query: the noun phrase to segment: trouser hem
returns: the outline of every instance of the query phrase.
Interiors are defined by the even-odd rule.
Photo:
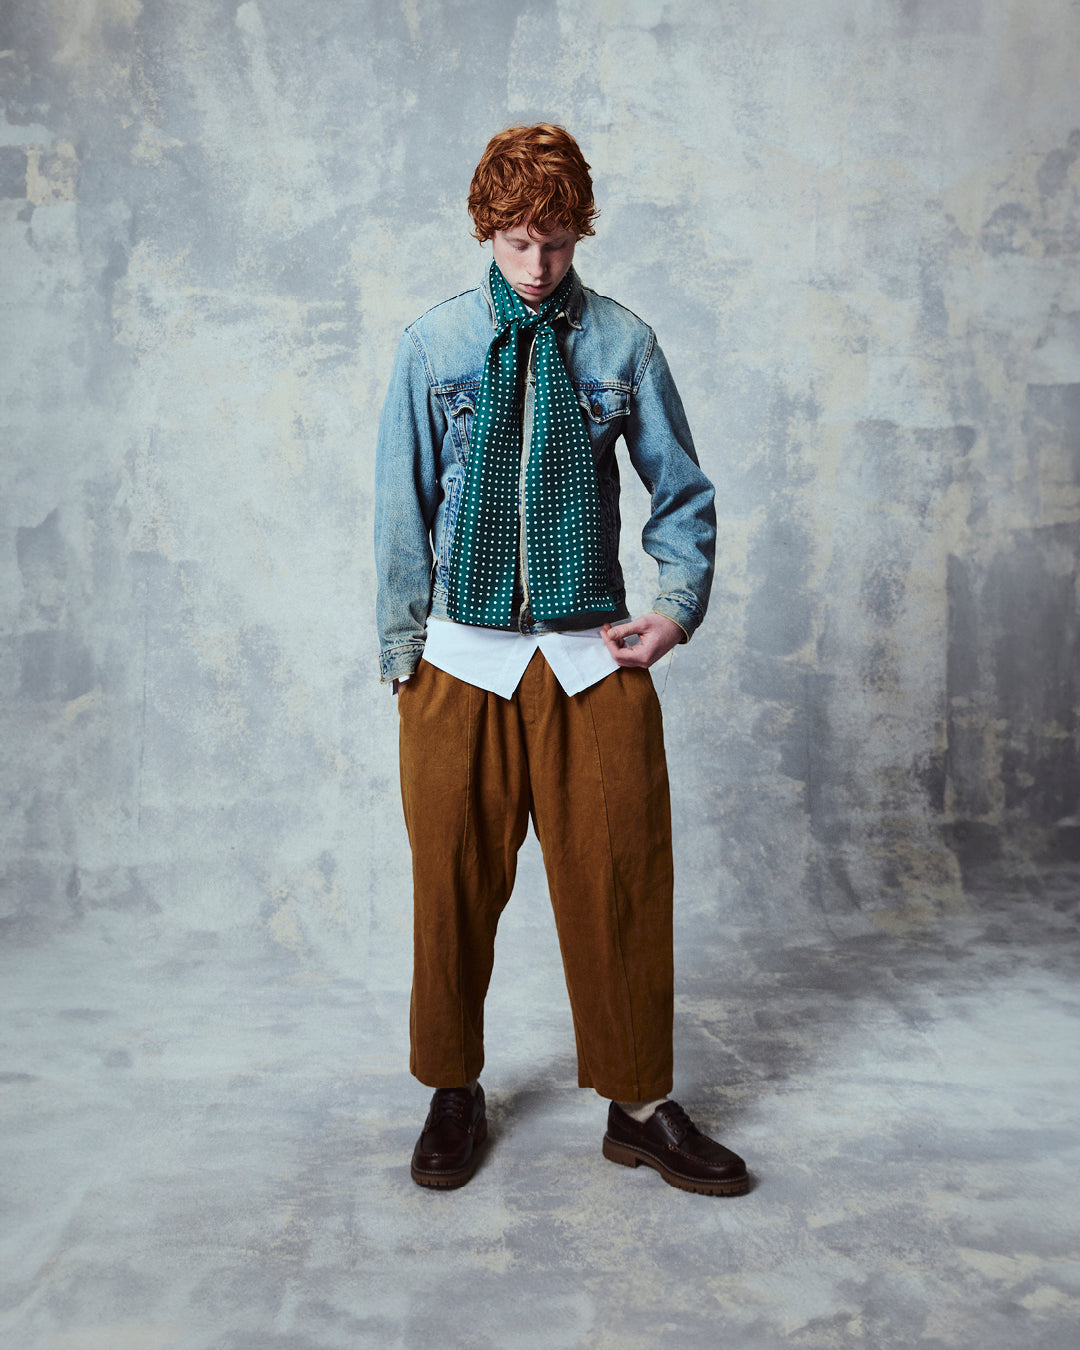
[[[593,1088],[601,1098],[621,1102],[644,1102],[668,1098],[672,1092],[673,1080],[659,1080],[652,1084],[626,1084],[614,1087],[608,1085]]]

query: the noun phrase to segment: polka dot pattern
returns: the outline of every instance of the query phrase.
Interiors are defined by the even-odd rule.
[[[448,605],[449,617],[463,623],[510,629],[519,552],[526,559],[523,577],[532,620],[542,621],[616,608],[609,591],[600,537],[598,492],[589,436],[551,324],[562,311],[574,285],[570,272],[536,313],[528,310],[492,262],[489,276],[498,328],[488,349],[475,409],[472,439],[451,554]],[[522,417],[517,391],[523,388],[532,347],[535,384],[531,435],[524,475],[521,471]]]

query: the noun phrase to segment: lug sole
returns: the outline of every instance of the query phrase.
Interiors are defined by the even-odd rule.
[[[605,1134],[602,1145],[603,1156],[614,1163],[635,1168],[643,1163],[657,1171],[666,1183],[676,1188],[691,1192],[712,1195],[740,1195],[749,1192],[750,1180],[748,1175],[727,1180],[710,1181],[706,1179],[687,1177],[671,1170],[647,1152],[619,1143]]]

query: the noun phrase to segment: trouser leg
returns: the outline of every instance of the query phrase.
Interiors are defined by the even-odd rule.
[[[579,1084],[614,1099],[634,1101],[666,1096],[672,1088],[672,1028],[673,996],[672,923],[673,878],[669,792],[659,703],[647,670],[620,669],[585,691],[568,699],[544,661],[535,657],[517,691],[529,760],[535,824],[543,852],[575,1025]]]
[[[399,692],[401,789],[413,861],[414,901],[414,971],[410,1020],[411,1072],[430,1087],[457,1087],[479,1076],[483,1063],[483,1007],[491,974],[497,923],[513,887],[517,855],[528,825],[529,788],[515,705],[424,663]]]

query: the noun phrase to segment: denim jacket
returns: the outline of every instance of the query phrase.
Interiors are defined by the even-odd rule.
[[[519,589],[513,624],[526,634],[582,628],[628,617],[618,555],[620,527],[617,439],[624,437],[631,463],[651,495],[651,514],[642,535],[642,546],[659,563],[659,591],[651,609],[676,621],[689,639],[704,617],[712,579],[715,539],[714,489],[699,467],[682,404],[663,354],[651,328],[621,305],[588,289],[573,275],[573,293],[553,327],[591,439],[599,490],[601,538],[615,612],[533,623]],[[484,360],[497,324],[486,276],[483,285],[435,306],[405,330],[400,343],[380,421],[377,446],[375,536],[381,681],[413,673],[423,653],[428,616],[445,619],[451,546]],[[533,377],[530,369],[525,393],[524,434],[528,436],[532,413]]]

